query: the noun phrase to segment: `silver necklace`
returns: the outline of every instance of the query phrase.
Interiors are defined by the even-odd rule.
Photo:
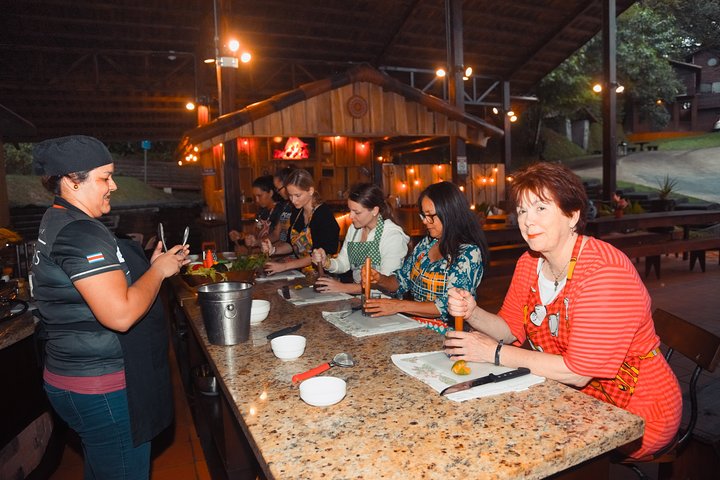
[[[572,258],[565,264],[565,265],[558,274],[555,274],[554,270],[553,270],[551,265],[548,261],[547,264],[549,269],[554,278],[554,290],[557,291],[560,282],[560,278],[562,277],[566,270]]]

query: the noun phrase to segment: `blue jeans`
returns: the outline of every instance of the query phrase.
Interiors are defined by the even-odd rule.
[[[150,467],[150,442],[144,443],[137,447],[133,447],[127,400],[126,389],[104,394],[80,394],[60,389],[46,383],[44,386],[51,404],[59,415],[81,437],[84,454],[84,479],[88,480],[95,479],[99,480],[118,479],[127,480],[148,479]]]

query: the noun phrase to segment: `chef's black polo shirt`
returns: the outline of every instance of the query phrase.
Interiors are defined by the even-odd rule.
[[[123,369],[123,353],[115,333],[99,323],[72,282],[114,270],[122,270],[130,285],[129,271],[119,250],[114,235],[99,221],[91,217],[61,198],[56,197],[54,205],[46,211],[41,222],[36,251],[33,259],[32,274],[33,294],[46,331],[46,368],[52,373],[68,376],[97,376],[116,372]]]

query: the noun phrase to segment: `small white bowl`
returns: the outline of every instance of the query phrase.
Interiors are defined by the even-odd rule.
[[[306,344],[306,338],[298,335],[286,335],[278,337],[271,340],[271,348],[276,357],[284,361],[294,360],[300,357],[304,352]]]
[[[299,387],[301,399],[310,405],[321,407],[333,405],[341,401],[346,396],[346,382],[340,378],[328,376],[314,377],[302,382]]]
[[[231,261],[233,261],[237,259],[237,254],[234,252],[221,252],[220,255],[223,259]]]
[[[186,257],[192,262],[198,262],[200,259],[200,255],[198,254],[190,254]]]
[[[270,302],[266,300],[253,299],[251,309],[250,324],[255,325],[261,323],[268,316],[270,309]]]

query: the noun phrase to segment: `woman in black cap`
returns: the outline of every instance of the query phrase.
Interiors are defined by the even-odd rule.
[[[110,196],[117,188],[113,178],[113,160],[106,147],[94,137],[71,136],[43,141],[33,149],[33,160],[36,172],[42,175],[43,186],[57,196],[42,220],[32,268],[33,293],[41,317],[41,336],[45,341],[45,389],[55,410],[81,437],[85,459],[85,478],[148,478],[150,465],[150,440],[173,420],[165,413],[173,409],[169,389],[166,349],[159,344],[168,340],[144,317],[158,319],[157,308],[153,306],[163,280],[177,273],[187,261],[188,247],[178,245],[163,253],[160,242],[152,255],[150,268],[140,276],[127,263],[114,236],[97,218],[110,211]]]

